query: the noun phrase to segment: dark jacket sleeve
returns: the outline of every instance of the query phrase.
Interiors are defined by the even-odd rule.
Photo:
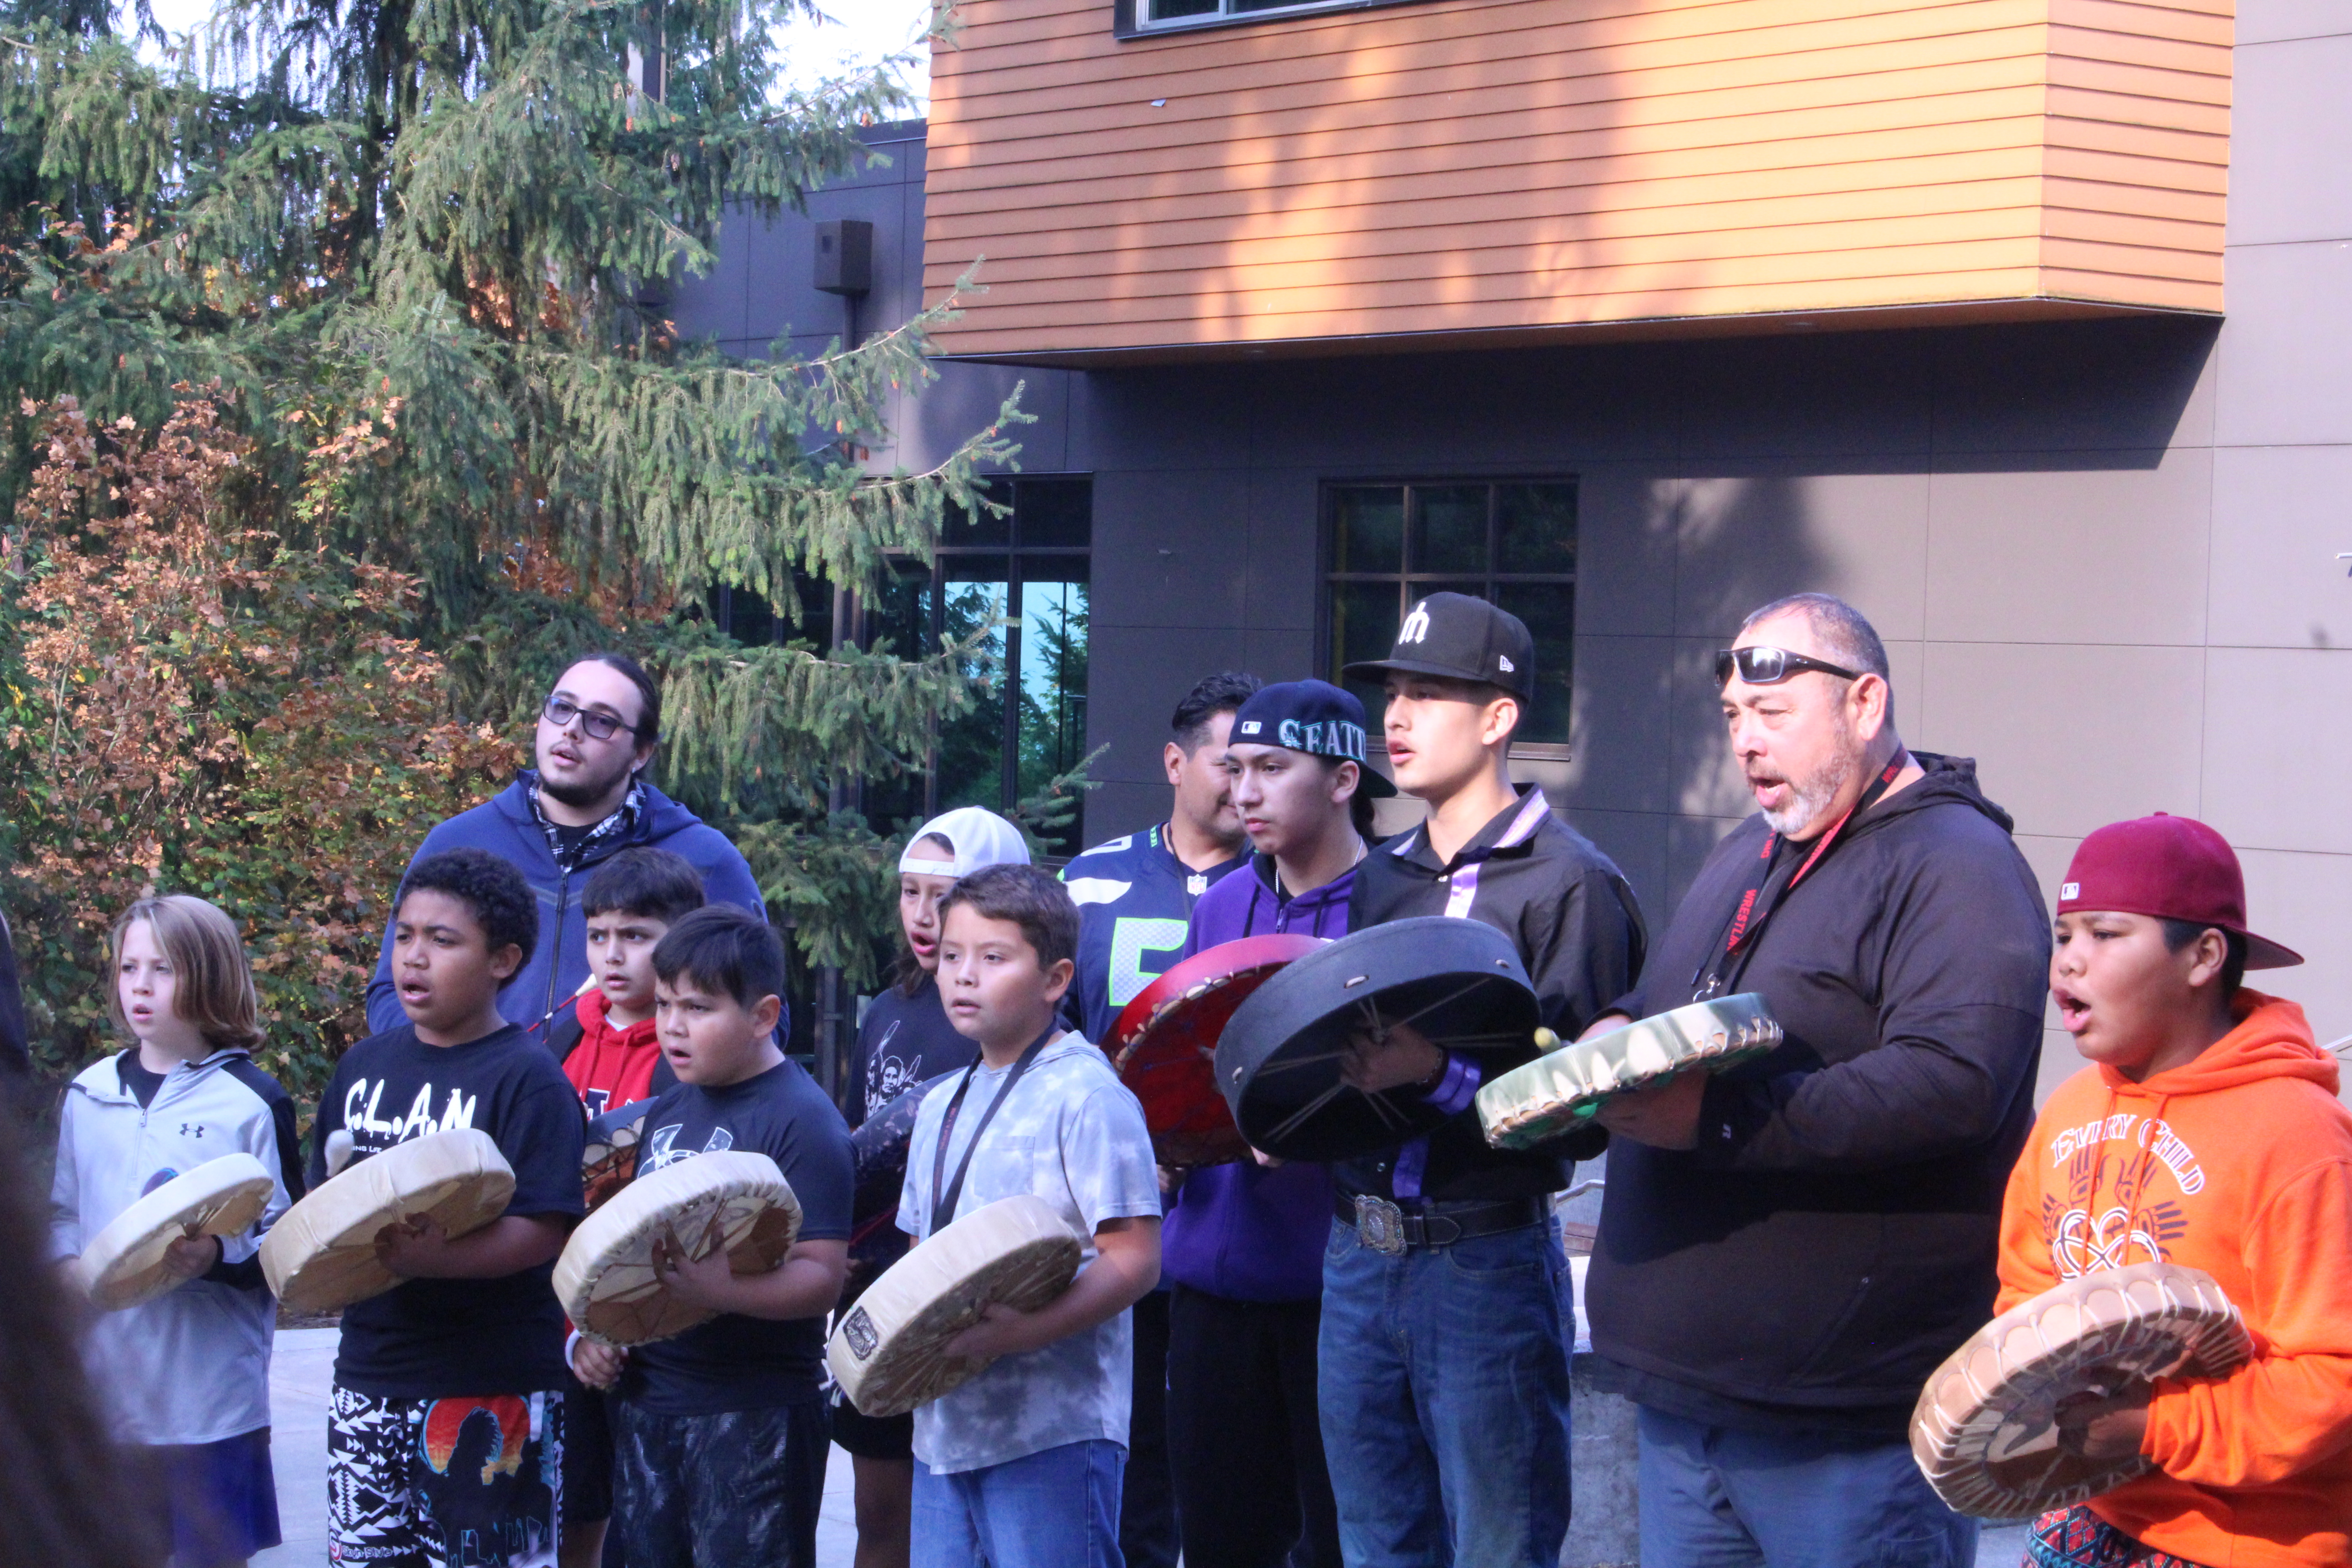
[[[1645,927],[1630,885],[1604,867],[1587,867],[1580,876],[1566,883],[1557,902],[1530,908],[1525,950],[1543,1025],[1565,1039],[1571,1039],[1633,985],[1643,968],[1646,943]]]
[[[1889,889],[1876,1044],[1821,1068],[1758,1080],[1714,1078],[1704,1091],[1696,1158],[1714,1168],[1752,1171],[1860,1171],[1900,1165],[1954,1153],[1996,1137],[2019,1093],[2028,1092],[2038,1058],[2050,948],[2048,925],[2023,860],[2005,840],[1997,844],[1938,843],[1921,858],[1899,885]]]
[[[388,909],[375,972],[367,988],[365,1002],[369,1029],[372,1034],[381,1034],[398,1027],[409,1021],[399,1002],[392,975],[392,950],[395,909]],[[430,830],[404,869],[402,881],[423,858],[442,847],[436,843],[446,824]],[[388,897],[396,897],[398,883],[386,892]]]

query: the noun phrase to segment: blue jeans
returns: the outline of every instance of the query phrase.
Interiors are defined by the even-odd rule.
[[[1547,1226],[1536,1226],[1389,1258],[1362,1245],[1349,1226],[1336,1223],[1327,1248],[1318,1352],[1320,1418],[1347,1568],[1556,1568],[1570,1516],[1569,1366],[1561,1334],[1566,1267]]]
[[[1118,1544],[1118,1507],[1126,1449],[1115,1442],[1098,1439],[1055,1447],[991,1467],[941,1476],[919,1462],[915,1467],[910,1531],[912,1562],[925,1568],[1125,1568]]]
[[[1644,1406],[1639,1412],[1639,1510],[1643,1561],[1696,1568],[1970,1568],[1976,1558],[1978,1522],[1952,1511],[1938,1499],[1918,1469],[1906,1442],[1872,1443],[1827,1436],[1739,1431],[1701,1424]]]

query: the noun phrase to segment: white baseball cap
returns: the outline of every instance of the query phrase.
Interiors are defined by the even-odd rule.
[[[960,878],[995,864],[1031,864],[1030,853],[1019,829],[1004,817],[980,806],[964,806],[945,813],[924,824],[910,840],[899,861],[899,872]],[[920,842],[933,837],[943,839],[954,848],[953,861],[939,859],[936,847]]]

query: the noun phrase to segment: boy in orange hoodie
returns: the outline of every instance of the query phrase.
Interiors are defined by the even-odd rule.
[[[2092,1065],[2060,1087],[2046,1104],[2007,1188],[2000,1245],[1999,1311],[2083,1274],[2158,1259],[2206,1271],[2241,1310],[2256,1342],[2254,1358],[2223,1379],[2157,1381],[2105,1401],[2084,1401],[2059,1411],[2061,1444],[2098,1458],[2144,1452],[2158,1468],[2078,1508],[2051,1511],[2035,1523],[2026,1562],[2039,1568],[2277,1568],[2352,1564],[2352,1117],[2336,1100],[2337,1064],[2315,1044],[2300,1006],[2241,986],[2243,970],[2301,963],[2297,954],[2246,931],[2242,875],[2229,844],[2203,823],[2161,815],[2099,828],[2080,846],[2059,892],[2051,987],[2062,1021]]]

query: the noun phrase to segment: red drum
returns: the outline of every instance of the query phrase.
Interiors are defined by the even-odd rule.
[[[1290,962],[1328,944],[1323,939],[1289,933],[1245,937],[1205,950],[1163,973],[1121,1011],[1105,1045],[1125,1084],[1141,1103],[1160,1163],[1173,1166],[1192,1166],[1247,1159],[1249,1151],[1214,1080],[1213,1052],[1230,1016],[1261,984]]]

